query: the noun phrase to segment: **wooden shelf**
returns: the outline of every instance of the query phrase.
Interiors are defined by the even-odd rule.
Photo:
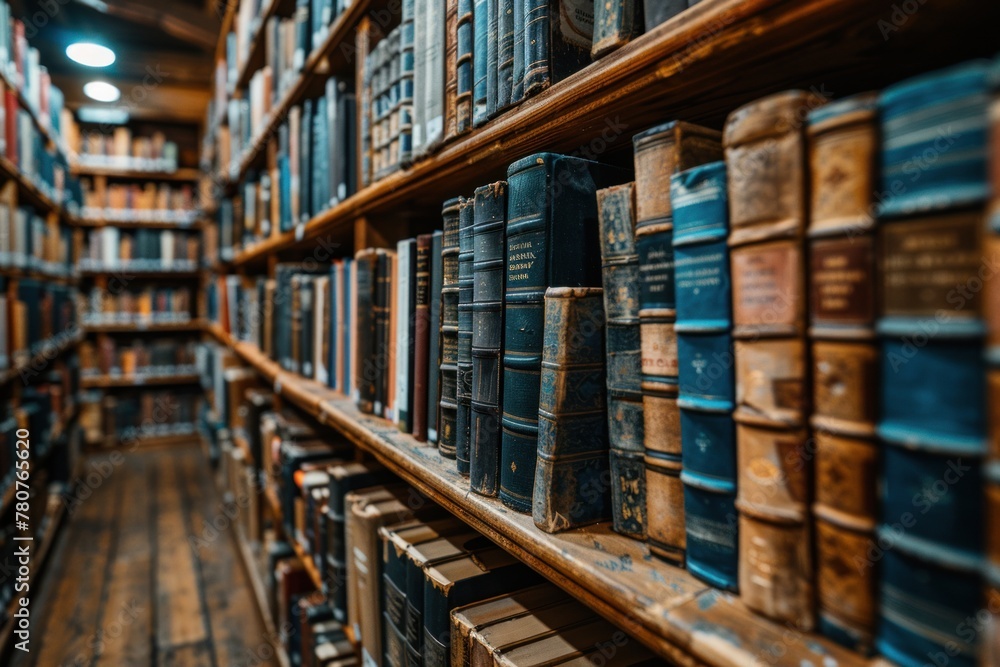
[[[47,144],[51,145],[60,153],[64,156],[68,156],[68,151],[58,135],[50,129],[47,123],[43,123],[33,107],[29,104],[27,99],[20,88],[14,85],[13,81],[4,72],[0,71],[0,78],[7,89],[15,91],[18,101],[19,106],[27,112],[31,118],[35,126],[42,135]]]
[[[200,228],[205,219],[198,217],[183,221],[159,219],[144,220],[103,216],[99,217],[87,216],[79,216],[74,219],[71,224],[78,227],[87,228],[114,227],[138,229],[142,228],[157,229],[170,229],[191,230]]]
[[[258,15],[259,21],[257,28],[249,38],[249,48],[245,60],[237,73],[237,79],[230,94],[248,86],[252,77],[257,70],[263,67],[265,51],[264,45],[265,41],[264,31],[268,20],[277,13],[282,4],[288,6],[288,0],[266,0]]]
[[[195,428],[191,432],[187,433],[131,437],[125,438],[118,436],[111,436],[88,444],[92,448],[96,445],[101,446],[105,449],[112,449],[126,444],[131,449],[135,447],[147,448],[180,446],[189,444],[199,437]]]
[[[530,516],[514,513],[497,500],[470,493],[467,479],[458,474],[453,461],[441,457],[437,449],[415,440],[384,419],[361,413],[351,400],[315,382],[284,371],[252,345],[231,340],[215,325],[207,330],[232,349],[274,386],[275,391],[326,425],[332,426],[414,487],[665,658],[681,665],[707,665],[724,666],[754,664],[762,656],[772,657],[776,645],[785,649],[776,665],[833,664],[843,667],[883,664],[863,658],[813,633],[800,633],[750,612],[736,596],[712,589],[683,569],[653,558],[644,543],[614,533],[606,523],[553,535],[537,529]]]
[[[135,277],[163,279],[167,278],[188,279],[200,276],[200,269],[168,270],[149,268],[142,268],[126,265],[119,265],[96,268],[79,269],[79,275],[88,277],[111,276],[128,278]]]
[[[204,322],[198,318],[185,322],[166,322],[160,323],[143,321],[126,323],[88,324],[83,325],[87,333],[152,333],[175,332],[198,332],[204,329]]]
[[[70,165],[71,173],[78,176],[100,176],[118,179],[158,181],[193,182],[198,181],[202,174],[198,168],[178,168],[172,171],[154,170],[148,170],[136,168],[118,168],[110,166],[88,165],[75,162]]]
[[[17,184],[19,199],[23,197],[26,203],[31,205],[41,213],[57,212],[65,219],[71,220],[73,216],[44,192],[5,156],[0,155],[0,180],[12,180]]]
[[[99,388],[111,388],[134,387],[156,386],[200,383],[200,376],[196,373],[189,374],[165,375],[100,376],[80,377],[80,385],[82,389]]]
[[[70,349],[76,346],[83,338],[84,332],[78,328],[74,333],[57,335],[44,342],[38,352],[15,362],[13,366],[0,374],[0,385],[6,384],[17,378],[21,377],[21,372],[32,372],[32,369],[47,367],[48,363],[57,358]]]

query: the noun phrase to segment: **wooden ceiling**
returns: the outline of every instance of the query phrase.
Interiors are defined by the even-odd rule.
[[[39,49],[41,62],[50,72],[53,81],[64,93],[68,107],[75,109],[83,105],[101,105],[90,100],[82,92],[83,84],[94,79],[107,80],[120,88],[123,97],[117,102],[107,106],[125,108],[132,118],[184,122],[202,122],[210,94],[213,72],[213,58],[226,0],[12,0],[13,15],[25,21],[30,44]],[[94,41],[114,49],[117,62],[106,68],[90,68],[71,61],[65,54],[66,46],[76,41]]]

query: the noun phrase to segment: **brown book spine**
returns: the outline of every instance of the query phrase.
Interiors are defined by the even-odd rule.
[[[721,159],[722,151],[719,132],[683,122],[673,122],[653,128],[633,137],[635,169],[636,248],[639,256],[639,321],[640,329],[646,506],[646,538],[652,553],[671,562],[683,563],[686,540],[683,497],[680,426],[678,399],[678,364],[675,326],[676,314],[673,279],[673,222],[670,195],[670,177],[679,171]]]
[[[805,630],[814,627],[814,590],[809,518],[811,467],[807,427],[808,401],[805,307],[806,299],[804,241],[808,205],[805,151],[805,113],[822,103],[822,98],[798,90],[770,96],[735,110],[727,120],[724,135],[729,184],[737,409],[738,491],[741,599],[754,611]]]
[[[877,613],[875,568],[865,566],[874,536],[877,510],[878,458],[875,436],[878,400],[878,358],[874,326],[876,314],[874,209],[873,194],[878,191],[876,158],[879,147],[876,113],[877,95],[868,92],[818,109],[808,118],[809,160],[811,182],[809,239],[810,253],[809,332],[811,341],[813,410],[810,422],[815,450],[816,493],[814,501],[818,608],[821,630],[866,655],[872,652]]]
[[[458,0],[446,0],[445,17],[445,61],[444,136],[445,142],[458,134],[457,127],[457,53],[458,49],[457,38]]]
[[[418,441],[426,441],[427,433],[427,388],[429,357],[430,331],[430,276],[431,260],[430,256],[432,235],[425,234],[417,237],[416,286],[414,332],[414,364],[413,435]]]

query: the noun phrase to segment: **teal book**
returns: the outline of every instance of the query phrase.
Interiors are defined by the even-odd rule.
[[[589,0],[518,0],[524,3],[524,38],[525,62],[522,89],[523,98],[537,94],[551,85],[566,78],[590,63],[594,26],[594,4]]]
[[[458,309],[457,360],[457,383],[456,450],[457,466],[460,472],[468,472],[467,462],[470,456],[470,441],[472,385],[473,287],[473,261],[474,257],[473,236],[473,199],[462,198],[459,213],[458,287],[459,293]]]
[[[643,6],[641,0],[603,0],[594,3],[594,33],[591,54],[595,60],[623,46],[643,32]]]

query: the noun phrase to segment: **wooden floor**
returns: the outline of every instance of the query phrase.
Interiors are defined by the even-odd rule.
[[[117,465],[106,457],[91,460],[86,467],[92,481],[104,479],[68,518],[46,574],[38,608],[33,607],[33,650],[29,657],[15,650],[13,666],[144,666],[267,667],[276,664],[231,534],[205,528],[214,520],[219,527],[227,527],[204,455],[195,445],[124,453]]]

